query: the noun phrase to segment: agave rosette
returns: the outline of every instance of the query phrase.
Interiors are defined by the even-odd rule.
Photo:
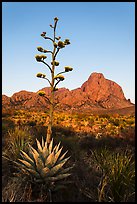
[[[30,149],[28,154],[23,151],[21,151],[21,153],[22,159],[17,159],[19,160],[18,165],[20,166],[23,173],[28,174],[32,176],[36,182],[53,182],[61,180],[71,175],[72,174],[68,173],[73,167],[63,168],[64,164],[67,162],[70,157],[65,158],[65,156],[68,151],[61,155],[61,154],[63,147],[60,148],[60,143],[54,147],[53,146],[53,138],[48,146],[47,142],[44,142],[43,137],[42,139],[42,145],[36,138],[37,146],[37,150],[35,149],[30,145],[29,144]]]

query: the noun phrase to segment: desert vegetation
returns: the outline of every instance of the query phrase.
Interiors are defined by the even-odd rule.
[[[134,115],[124,115],[111,113],[107,114],[93,114],[92,111],[87,113],[78,112],[67,112],[55,109],[56,105],[54,98],[54,92],[58,90],[57,85],[65,79],[62,74],[73,70],[71,66],[66,66],[63,71],[55,74],[56,68],[60,64],[56,59],[57,55],[61,49],[70,44],[69,38],[61,41],[61,37],[56,37],[56,29],[58,18],[54,17],[54,25],[49,25],[53,30],[53,38],[47,36],[46,31],[41,34],[42,38],[51,41],[54,50],[47,50],[41,47],[37,47],[37,50],[44,53],[51,54],[51,65],[44,61],[48,57],[44,54],[35,56],[37,62],[43,62],[49,70],[51,78],[47,78],[46,74],[39,73],[35,76],[44,79],[50,84],[50,97],[46,96],[45,92],[41,91],[37,93],[49,102],[49,111],[45,110],[18,109],[14,108],[6,109],[2,108],[2,202],[135,202],[135,143],[135,119]]]
[[[39,202],[82,202],[125,202],[134,201],[135,197],[135,160],[134,156],[135,146],[134,142],[135,136],[135,117],[130,115],[108,114],[103,115],[91,114],[56,112],[54,114],[54,124],[52,130],[52,135],[54,139],[55,148],[60,142],[60,149],[62,145],[63,147],[61,156],[67,151],[66,156],[71,158],[64,164],[64,170],[69,169],[70,176],[69,176],[57,184],[52,186],[57,188],[55,189],[48,190],[46,183],[36,182],[34,176],[24,171],[14,164],[20,159],[23,160],[21,151],[29,153],[31,145],[36,150],[38,150],[36,138],[42,146],[42,138],[45,138],[45,132],[47,131],[48,123],[48,114],[47,112],[20,110],[11,110],[11,114],[8,110],[3,112],[2,119],[2,149],[3,153],[2,164],[2,196],[3,202],[11,201],[16,202],[34,201]]]

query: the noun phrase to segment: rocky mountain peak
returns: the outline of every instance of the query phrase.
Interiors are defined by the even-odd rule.
[[[106,100],[108,97],[113,96],[119,98],[123,100],[125,99],[124,94],[121,87],[116,83],[110,80],[106,79],[102,73],[98,73],[94,72],[96,73],[92,73],[86,82],[81,86],[81,90],[84,92],[88,93],[93,100],[99,102],[97,101]]]
[[[94,72],[92,73],[91,74],[88,79],[89,80],[91,79],[94,80],[92,79],[97,80],[104,78],[104,75],[101,73]]]
[[[58,108],[61,110],[69,109],[78,110],[86,110],[84,109],[92,110],[92,108],[99,108],[112,109],[128,107],[133,106],[129,99],[128,101],[125,97],[121,87],[115,82],[111,80],[105,78],[103,74],[101,73],[93,72],[89,77],[87,81],[83,83],[81,87],[73,90],[71,92],[70,90],[65,88],[61,88],[57,91],[55,93],[55,97],[57,100],[58,104]],[[3,95],[2,99],[2,105],[8,105],[12,104],[12,108],[15,104],[16,107],[27,108],[33,107],[40,108],[47,107],[48,109],[48,105],[47,100],[38,95],[37,93],[25,91],[21,91],[17,93],[16,93],[11,97],[7,97]],[[46,93],[47,97],[49,97],[50,92],[50,88],[48,87],[44,87],[46,88],[40,89]]]

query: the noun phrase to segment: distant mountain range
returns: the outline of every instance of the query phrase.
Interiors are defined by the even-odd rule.
[[[125,97],[121,87],[116,83],[113,81],[106,79],[102,73],[98,73],[94,72],[89,77],[87,81],[83,83],[81,87],[70,91],[69,89],[63,88],[59,88],[59,90],[55,92],[55,102],[57,102],[57,104],[56,109],[62,111],[69,111],[71,110],[83,112],[85,111],[100,110],[110,110],[126,108],[132,107],[134,106],[133,102],[132,104],[129,98],[128,101]],[[38,95],[38,92],[31,92],[23,90],[19,92],[15,93],[10,97],[6,96],[7,95],[2,95],[2,104],[3,108],[27,109],[31,109],[38,110],[45,108],[45,110],[49,108],[49,105],[47,99],[43,98],[44,97]],[[46,87],[40,90],[45,91],[47,97],[49,97],[50,91],[50,87]]]

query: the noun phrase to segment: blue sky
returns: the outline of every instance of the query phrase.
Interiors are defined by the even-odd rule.
[[[66,37],[70,39],[71,44],[61,50],[56,58],[60,63],[60,67],[56,68],[60,71],[67,65],[71,66],[75,69],[73,71],[65,74],[66,78],[59,86],[68,88],[71,90],[80,87],[88,78],[92,72],[96,72],[103,73],[106,78],[116,82],[122,87],[124,94],[127,99],[130,98],[132,102],[135,102],[135,3],[125,2],[2,2],[2,94],[6,94],[7,96],[11,96],[16,92],[23,90],[31,91],[35,92],[42,88],[47,87],[48,83],[44,80],[37,78],[36,75],[39,72],[45,73],[48,76],[50,76],[47,68],[42,63],[38,63],[35,59],[35,55],[40,54],[36,49],[39,45],[46,49],[52,49],[51,43],[44,39],[39,35],[44,31],[46,31],[48,36],[53,37],[53,31],[48,24],[53,24],[53,20],[56,15],[59,19],[57,27],[57,34],[63,41]],[[50,58],[46,62],[50,62]]]

